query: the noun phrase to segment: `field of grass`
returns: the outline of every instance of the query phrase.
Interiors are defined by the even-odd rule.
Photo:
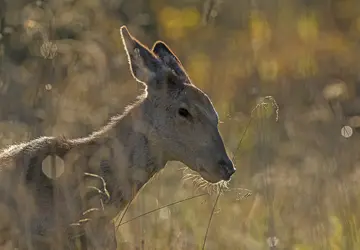
[[[291,0],[244,1],[240,0],[191,0],[186,1],[164,0],[14,0],[0,1],[0,147],[44,135],[83,136],[104,124],[110,116],[121,111],[141,93],[142,85],[134,81],[129,70],[119,31],[120,26],[126,24],[133,34],[150,47],[157,40],[164,40],[178,55],[194,84],[205,91],[213,101],[221,120],[219,127],[229,153],[234,157],[237,171],[226,189],[219,190],[189,178],[181,163],[171,163],[145,187],[129,207],[117,231],[119,249],[166,249],[183,250],[202,249],[207,231],[205,250],[221,249],[258,250],[267,249],[300,250],[360,250],[360,134],[360,0],[323,0],[319,1]],[[151,210],[155,211],[128,222],[133,218]],[[175,203],[193,196],[198,197]],[[274,99],[262,99],[271,95]]]

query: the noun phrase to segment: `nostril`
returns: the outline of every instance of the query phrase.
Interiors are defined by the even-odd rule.
[[[223,166],[227,165],[227,162],[223,159],[219,160],[218,163],[219,165]]]
[[[229,169],[228,170],[229,175],[231,175],[235,173],[236,172],[236,168],[234,167],[233,167]]]
[[[229,159],[222,159],[218,161],[218,164],[224,166],[229,167],[233,167],[233,164],[231,160]]]
[[[227,174],[231,176],[231,175],[235,173],[236,169],[233,164],[231,160],[229,159],[222,159],[218,161],[218,164],[223,167],[224,167],[224,169],[227,173]]]

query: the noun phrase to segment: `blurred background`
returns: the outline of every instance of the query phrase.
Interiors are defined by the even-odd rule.
[[[205,248],[250,250],[271,249],[317,250],[322,249],[360,249],[360,139],[360,0],[182,0],[0,0],[0,147],[45,135],[85,136],[105,123],[111,115],[121,112],[144,89],[131,76],[119,32],[120,25],[127,25],[131,33],[150,48],[156,40],[164,40],[179,57],[193,82],[211,97],[221,119],[220,129],[230,154],[234,155],[237,171],[229,185],[229,189],[220,196],[210,225]],[[212,194],[179,203],[154,212],[118,227],[119,249],[201,249],[216,195]],[[167,166],[165,170],[147,185],[128,209],[123,222],[158,207],[209,191],[190,180],[184,180],[183,165],[174,163]],[[279,109],[279,118],[276,122],[276,110],[271,104],[252,111],[268,94],[274,97]]]

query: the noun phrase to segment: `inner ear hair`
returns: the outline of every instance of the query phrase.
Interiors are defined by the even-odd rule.
[[[123,42],[125,51],[127,55],[129,66],[130,64],[130,69],[133,76],[136,80],[144,84],[149,85],[149,78],[151,74],[155,74],[157,66],[160,61],[157,55],[146,46],[139,41],[131,35],[126,26],[121,26],[120,31],[121,37]]]
[[[177,63],[181,64],[180,60],[178,58],[175,54],[165,42],[159,40],[155,42],[151,50],[158,56],[162,59],[164,59],[165,56],[171,56]]]

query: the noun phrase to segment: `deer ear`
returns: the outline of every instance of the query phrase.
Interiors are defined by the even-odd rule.
[[[182,75],[186,76],[185,70],[184,70],[180,61],[177,57],[165,43],[161,41],[157,41],[154,45],[152,49],[153,53],[159,57],[161,61],[165,64],[170,68],[175,71],[178,75]]]
[[[176,62],[181,64],[180,60],[176,57],[176,56],[171,50],[165,43],[161,41],[157,41],[153,46],[152,50],[159,58],[165,62],[175,61]]]
[[[143,45],[130,34],[125,25],[120,28],[120,32],[122,39],[123,44],[127,55],[130,68],[132,74],[134,78],[138,81],[143,83],[147,85],[151,78],[155,77],[156,71],[160,64],[159,59],[147,48]]]

